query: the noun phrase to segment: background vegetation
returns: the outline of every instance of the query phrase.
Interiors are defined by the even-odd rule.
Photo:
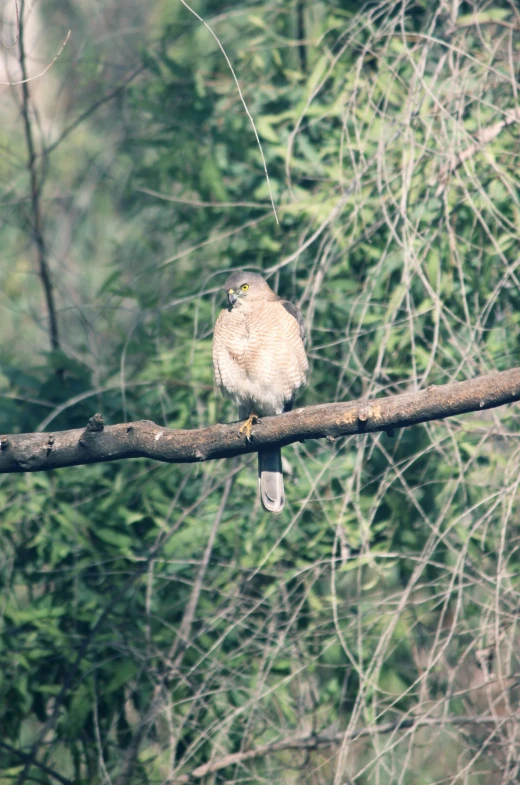
[[[520,14],[514,0],[373,2],[365,6],[346,0],[193,0],[193,8],[213,30],[233,66],[260,137],[280,224],[274,218],[260,152],[230,68],[216,39],[181,1],[47,0],[17,5],[11,0],[2,7],[3,83],[38,75],[56,56],[70,28],[70,41],[49,71],[24,86],[2,86],[0,134],[0,433],[80,427],[97,410],[111,423],[146,418],[172,427],[195,428],[237,416],[212,386],[211,335],[227,270],[244,267],[265,272],[276,289],[299,304],[306,317],[311,376],[301,404],[392,394],[519,365],[520,282],[519,105]],[[175,467],[135,461],[0,477],[0,783],[171,783],[181,782],[399,784],[518,782],[519,773],[518,658],[520,423],[515,406],[384,434],[296,445],[285,449],[287,509],[276,519],[259,508],[253,458]],[[196,767],[221,762],[213,774]]]

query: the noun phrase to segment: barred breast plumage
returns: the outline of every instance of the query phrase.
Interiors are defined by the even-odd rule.
[[[257,415],[268,415],[282,413],[285,405],[293,399],[297,390],[305,384],[308,363],[297,320],[283,306],[280,301],[264,301],[255,304],[254,308],[243,307],[222,311],[215,326],[213,358],[216,382],[223,392],[240,407],[253,408]]]
[[[302,317],[297,307],[277,296],[262,277],[254,273],[241,272],[231,275],[225,285],[228,296],[228,308],[220,313],[215,326],[213,342],[213,360],[215,379],[224,394],[233,400],[238,407],[240,418],[250,417],[241,430],[250,433],[252,415],[265,416],[279,414],[291,408],[295,393],[305,384],[308,364],[304,346],[305,331]],[[285,502],[280,447],[259,449],[258,456],[260,493],[263,507],[272,512],[281,512]]]

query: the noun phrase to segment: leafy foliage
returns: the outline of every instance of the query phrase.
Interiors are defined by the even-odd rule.
[[[216,40],[182,4],[103,4],[104,15],[89,20],[81,4],[52,1],[40,8],[58,26],[76,25],[69,46],[43,80],[31,82],[34,126],[41,128],[40,194],[62,335],[61,351],[48,353],[44,306],[34,265],[26,157],[18,112],[5,112],[3,145],[13,154],[3,162],[1,301],[0,432],[79,427],[97,410],[110,422],[148,418],[172,427],[195,428],[237,416],[213,389],[210,332],[222,299],[218,287],[230,268],[259,269],[306,314],[311,377],[301,404],[389,394],[517,365],[520,304],[517,251],[519,237],[517,72],[520,42],[518,14],[510,3],[381,2],[361,9],[353,2],[239,3],[206,0],[193,7],[215,31],[234,67],[262,144],[280,223],[273,218],[260,152],[233,77]],[[513,782],[519,773],[515,738],[518,704],[518,416],[508,408],[396,432],[286,448],[287,510],[274,521],[258,505],[253,458],[188,467],[133,461],[1,478],[0,783],[64,779],[77,783],[175,783],[201,765],[238,754],[204,781],[382,783]],[[240,758],[239,753],[297,735],[330,734],[330,745]],[[48,31],[48,51],[64,36]]]

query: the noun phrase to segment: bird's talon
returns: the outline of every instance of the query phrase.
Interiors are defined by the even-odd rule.
[[[258,422],[258,418],[256,414],[252,412],[247,420],[243,424],[240,428],[239,431],[240,434],[245,433],[247,442],[251,442],[251,432],[253,425]]]

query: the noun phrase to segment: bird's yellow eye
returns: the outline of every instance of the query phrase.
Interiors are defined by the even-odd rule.
[[[241,288],[243,291],[247,291],[249,289],[249,285],[247,284],[243,284],[241,287]]]

